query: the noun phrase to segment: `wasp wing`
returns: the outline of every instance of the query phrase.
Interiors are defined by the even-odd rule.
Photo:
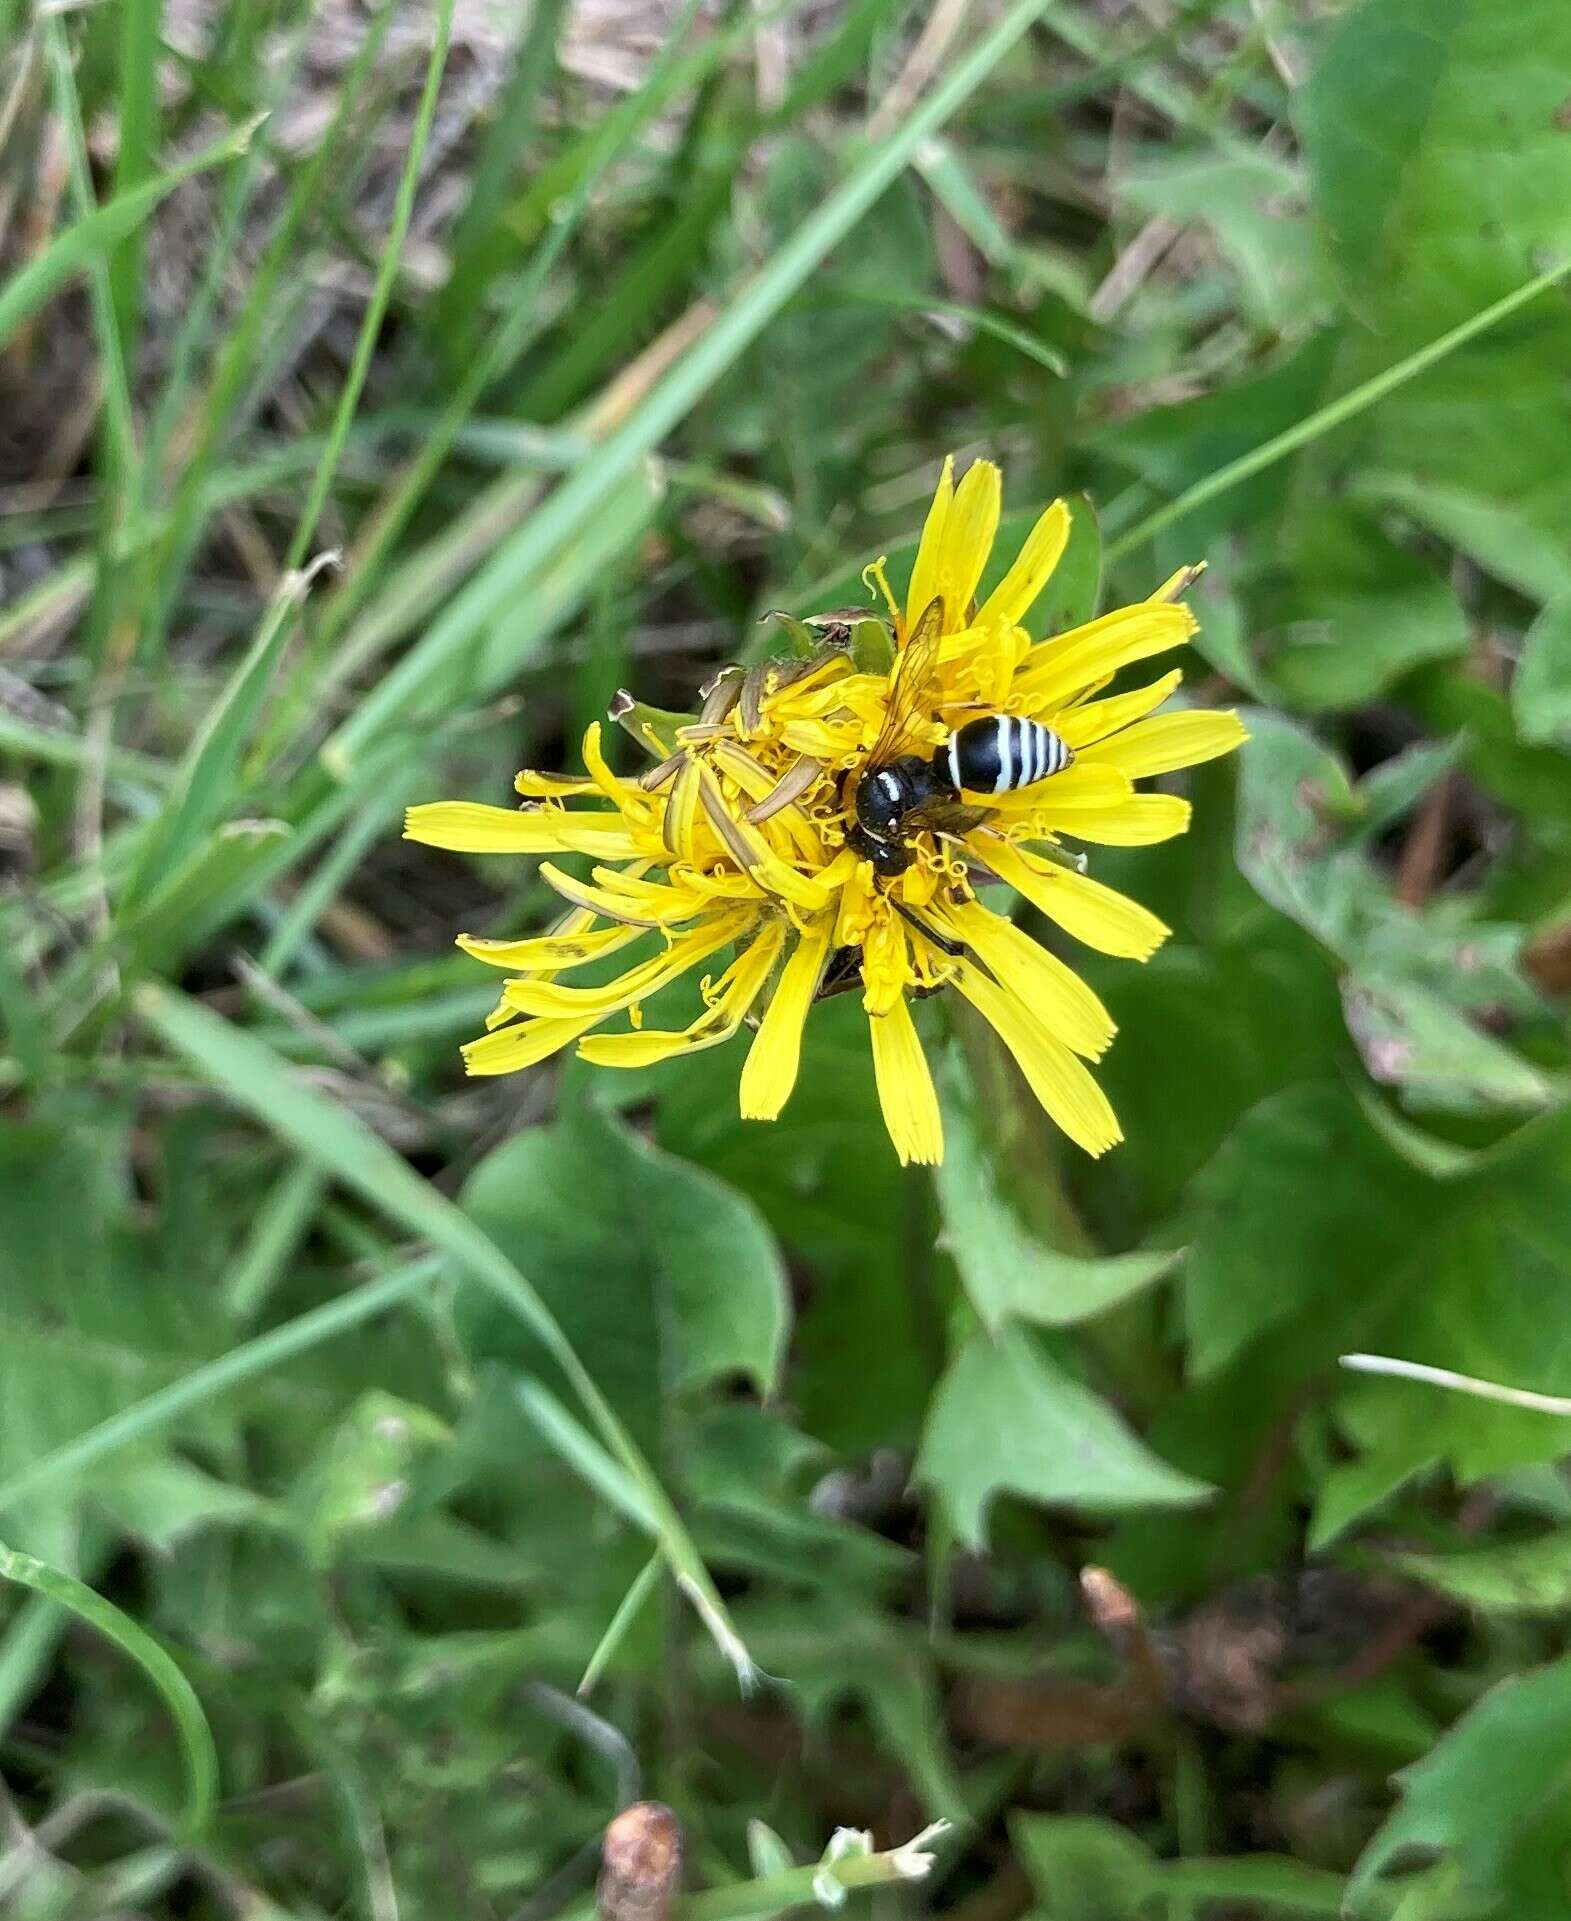
[[[916,623],[893,665],[890,694],[883,724],[869,756],[867,767],[875,769],[898,757],[907,748],[928,716],[923,711],[926,692],[932,679],[943,631],[945,608],[941,595],[931,600]]]
[[[997,810],[966,804],[947,794],[922,803],[907,813],[903,824],[906,832],[915,827],[960,840],[995,815]]]

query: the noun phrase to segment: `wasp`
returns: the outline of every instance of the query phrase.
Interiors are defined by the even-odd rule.
[[[882,878],[896,878],[912,863],[911,837],[922,829],[961,836],[984,820],[990,810],[966,802],[961,794],[994,796],[1017,791],[1065,770],[1074,760],[1073,751],[1057,733],[1039,722],[1008,714],[982,714],[955,730],[943,747],[928,756],[908,749],[930,715],[926,710],[927,694],[943,633],[945,608],[940,596],[926,606],[896,660],[888,706],[880,733],[849,797],[853,819],[847,838]]]

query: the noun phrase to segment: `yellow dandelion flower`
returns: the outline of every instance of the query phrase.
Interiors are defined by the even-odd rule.
[[[695,718],[644,713],[639,734],[658,763],[637,780],[612,773],[593,725],[583,741],[583,776],[520,774],[521,810],[447,801],[410,809],[407,836],[450,851],[587,856],[587,879],[544,860],[539,872],[570,910],[550,932],[514,941],[459,937],[466,953],[509,974],[485,1034],[463,1049],[471,1074],[514,1073],[571,1046],[601,1066],[645,1066],[721,1044],[752,1028],[739,1091],[743,1118],[776,1119],[797,1082],[804,1024],[816,999],[859,988],[870,1026],[877,1093],[900,1160],[933,1163],[942,1157],[941,1115],[909,1000],[951,986],[991,1025],[1058,1127],[1094,1156],[1121,1139],[1117,1120],[1086,1064],[1101,1057],[1115,1031],[1104,1005],[1074,971],[981,897],[987,887],[1010,888],[1076,941],[1106,954],[1145,960],[1169,932],[1148,910],[1090,876],[1064,842],[1133,847],[1184,832],[1190,803],[1170,793],[1136,792],[1134,781],[1226,754],[1246,737],[1235,713],[1160,709],[1182,679],[1177,669],[1131,691],[1105,692],[1118,670],[1183,645],[1197,626],[1180,596],[1197,570],[1184,569],[1146,601],[1035,640],[1024,624],[1067,544],[1071,516],[1062,501],[1046,509],[994,591],[976,602],[1000,517],[999,469],[978,460],[957,484],[948,460],[922,533],[904,609],[894,603],[879,563],[868,571],[887,603],[883,659],[871,658],[856,616],[820,616],[821,641],[802,657],[716,675]],[[668,984],[702,968],[696,1018],[668,1032],[643,1025],[642,1002]],[[601,986],[574,982],[574,969],[632,948],[625,970]]]

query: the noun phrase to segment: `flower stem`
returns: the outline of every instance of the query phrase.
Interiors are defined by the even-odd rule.
[[[673,1912],[673,1921],[741,1921],[745,1918],[778,1914],[794,1908],[816,1904],[814,1883],[823,1870],[818,1864],[810,1864],[764,1879],[741,1883],[692,1895],[679,1902]],[[834,1879],[847,1891],[908,1882],[912,1876],[898,1863],[899,1849],[842,1860],[834,1865]]]

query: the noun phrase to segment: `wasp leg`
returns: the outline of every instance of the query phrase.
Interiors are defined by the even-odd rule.
[[[832,955],[814,999],[821,1000],[855,989],[861,985],[860,949],[854,946],[837,948]]]
[[[930,926],[913,910],[900,901],[891,899],[891,903],[899,914],[927,941],[951,959],[977,960],[967,943],[944,934]]]

